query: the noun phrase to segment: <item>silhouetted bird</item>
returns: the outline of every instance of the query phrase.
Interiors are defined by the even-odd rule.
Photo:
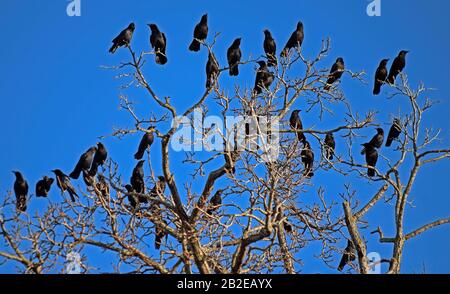
[[[14,190],[16,198],[16,209],[19,211],[25,212],[27,208],[28,183],[27,182],[23,177],[21,173],[17,171],[12,171],[15,175],[16,179],[14,183]]]
[[[302,22],[298,22],[296,30],[294,31],[289,39],[280,55],[282,57],[287,57],[290,49],[297,47],[299,51],[300,50],[304,39],[304,31]]]
[[[153,132],[150,131],[152,127],[149,127],[148,130],[150,132],[145,132],[145,133],[141,139],[138,149],[134,156],[135,159],[137,160],[141,160],[146,150],[153,144],[154,140],[154,136]]]
[[[165,237],[167,237],[167,234],[164,228],[164,227],[159,224],[155,224],[155,249],[159,250],[163,239]],[[160,222],[165,226],[167,225],[167,224],[162,217],[160,211],[158,217]]]
[[[57,186],[60,188],[62,195],[66,190],[69,194],[72,202],[75,202],[75,196],[79,197],[78,196],[75,190],[70,181],[70,178],[60,170],[56,169],[51,171],[56,174],[56,180]]]
[[[207,210],[207,214],[211,215],[213,212],[217,211],[222,204],[222,197],[223,189],[220,189],[216,191],[216,192],[210,200],[208,209]]]
[[[150,192],[150,197],[157,198],[159,194],[160,195],[163,195],[165,191],[166,185],[166,180],[164,176],[158,176],[158,180]]]
[[[96,151],[96,147],[90,147],[86,152],[82,154],[74,169],[70,174],[69,176],[74,179],[78,179],[82,171],[88,171],[90,168],[92,164],[93,158]]]
[[[115,53],[116,50],[120,47],[125,46],[129,46],[131,42],[133,34],[135,29],[135,25],[134,23],[130,23],[128,27],[125,29],[112,41],[113,43],[112,47],[109,50],[110,53]]]
[[[108,153],[105,147],[101,142],[97,142],[97,147],[89,174],[92,176],[95,176],[98,170],[98,167],[103,165],[105,162],[107,158]]]
[[[200,49],[201,42],[200,44],[199,40],[203,41],[206,40],[208,33],[207,14],[204,14],[201,19],[199,23],[195,26],[194,33],[194,38],[192,42],[189,47],[190,52],[191,51],[198,52]]]
[[[332,160],[335,150],[335,142],[334,138],[333,133],[327,133],[325,139],[324,144],[325,142],[325,155],[328,160]]]
[[[393,140],[398,138],[401,133],[402,129],[400,120],[397,118],[395,118],[391,127],[389,131],[388,136],[385,147],[390,147],[392,143]]]
[[[384,140],[384,130],[381,128],[377,128],[377,133],[371,140],[368,144],[374,147],[375,148],[381,148],[383,144]],[[364,154],[365,152],[365,148],[363,148],[361,152],[361,154]]]
[[[289,222],[285,221],[283,223],[284,230],[288,233],[291,233],[293,229],[291,224]]]
[[[137,164],[133,170],[132,177],[131,175],[130,182],[133,188],[136,193],[144,194],[146,192],[145,191],[144,171],[143,166],[144,160],[140,160]],[[139,202],[143,203],[147,203],[147,198],[142,196],[143,197],[139,197]]]
[[[327,83],[324,88],[324,89],[328,91],[335,82],[339,80],[342,76],[344,72],[345,68],[345,66],[343,58],[339,57],[333,65],[330,71],[330,73],[328,78]]]
[[[167,63],[168,59],[167,60],[166,50],[167,42],[165,34],[161,32],[158,28],[156,24],[148,24],[151,30],[151,34],[150,39],[151,46],[154,50],[156,54],[155,60],[157,64],[159,64],[163,65]]]
[[[352,241],[348,240],[348,243],[346,248],[345,249],[342,257],[338,267],[338,270],[341,271],[343,270],[345,266],[356,259],[356,254],[354,245]]]
[[[266,56],[268,60],[268,66],[271,67],[277,66],[276,49],[276,43],[272,36],[270,31],[266,29],[264,32],[265,37],[263,45]]]
[[[398,74],[402,72],[406,65],[406,56],[409,51],[402,50],[399,54],[394,60],[391,66],[388,77],[388,81],[390,84],[394,84],[395,80],[398,75]]]
[[[384,84],[388,75],[387,64],[389,60],[390,59],[384,59],[380,62],[379,66],[376,71],[375,78],[373,93],[375,95],[376,95],[380,94],[382,85]]]
[[[242,54],[239,46],[240,46],[241,42],[241,38],[237,38],[228,49],[227,52],[227,58],[229,66],[229,72],[230,76],[238,76],[239,72],[239,68],[238,68],[241,58]]]
[[[259,64],[259,68],[257,71],[255,82],[254,90],[253,91],[254,95],[257,95],[261,93],[263,89],[264,89],[268,90],[274,79],[274,74],[268,70],[268,69],[267,65],[265,61],[258,61],[257,63]]]
[[[129,194],[127,194],[127,197],[130,204],[133,208],[134,209],[135,209],[138,203],[137,197],[136,196],[131,194],[131,193],[135,193],[135,192],[132,186],[128,184],[124,186]]]
[[[314,154],[311,147],[309,142],[305,140],[304,146],[301,152],[302,161],[304,165],[305,168],[303,176],[310,178],[315,174],[312,172],[314,160]]]
[[[290,124],[291,128],[295,130],[297,134],[299,142],[305,143],[306,142],[306,138],[303,132],[302,133],[303,127],[302,122],[300,118],[299,113],[302,110],[294,110],[291,115],[290,118]]]
[[[210,88],[214,83],[219,74],[219,65],[217,61],[217,60],[212,52],[209,52],[208,59],[206,66],[206,88]]]
[[[378,158],[378,152],[376,148],[371,144],[370,143],[366,143],[361,146],[364,146],[364,152],[366,159],[366,164],[369,166],[368,171],[368,176],[371,177],[375,176],[375,169]]]
[[[45,175],[42,179],[37,182],[35,190],[37,198],[38,197],[47,197],[48,193],[50,190],[52,183],[53,185],[54,179],[52,178],[50,178],[46,176]]]

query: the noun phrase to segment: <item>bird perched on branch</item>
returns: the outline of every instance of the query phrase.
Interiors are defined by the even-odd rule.
[[[268,61],[268,65],[269,67],[273,67],[277,66],[276,49],[276,43],[272,36],[270,31],[266,29],[264,32],[265,37],[263,45],[266,56]]]
[[[128,47],[130,45],[135,28],[135,24],[134,23],[130,23],[128,27],[122,31],[121,32],[117,37],[113,39],[112,43],[113,43],[112,47],[109,50],[110,53],[114,54],[115,52],[119,47],[126,46]]]
[[[304,39],[304,31],[303,24],[300,20],[297,24],[296,30],[293,32],[286,44],[280,55],[282,57],[287,57],[289,52],[291,48],[296,48],[301,51],[301,47]]]
[[[255,82],[254,90],[253,91],[254,95],[262,94],[261,93],[263,89],[264,89],[268,90],[274,79],[274,74],[268,70],[268,69],[267,65],[265,61],[258,61],[257,63],[259,64],[259,68],[257,71]]]
[[[302,161],[304,165],[305,169],[303,175],[308,178],[311,178],[315,174],[312,172],[314,160],[314,154],[311,147],[309,142],[305,141],[303,148],[301,152]]]
[[[384,130],[381,128],[377,128],[377,134],[373,137],[369,143],[366,143],[369,145],[375,148],[379,148],[378,149],[382,147],[384,140]],[[365,148],[363,148],[361,152],[362,155],[365,154]]]
[[[350,240],[348,240],[347,246],[345,249],[342,257],[338,267],[338,270],[341,271],[343,270],[345,266],[356,259],[356,254],[354,245],[352,241]]]
[[[97,174],[98,168],[99,166],[103,166],[103,165],[106,161],[108,153],[105,147],[101,142],[97,142],[97,147],[93,160],[89,173],[89,175],[94,176]]]
[[[74,187],[72,185],[69,177],[60,170],[56,169],[51,171],[56,174],[56,180],[57,186],[60,188],[62,195],[66,190],[69,194],[72,202],[75,202],[75,196],[79,197],[78,196],[76,192]]]
[[[86,152],[81,155],[74,169],[69,175],[70,177],[74,179],[78,179],[82,171],[89,171],[90,168],[92,164],[94,155],[96,151],[96,147],[90,147]]]
[[[303,132],[302,133],[303,125],[299,115],[299,112],[301,112],[301,110],[295,110],[291,113],[290,120],[290,125],[292,129],[296,131],[298,138],[298,140],[304,144],[306,142],[306,138]]]
[[[47,197],[49,191],[55,179],[44,176],[42,179],[37,182],[35,190],[37,198],[38,197]]]
[[[198,41],[202,41],[206,40],[208,33],[207,14],[204,14],[201,19],[199,23],[195,26],[194,33],[194,38],[192,42],[189,47],[189,51],[199,52],[201,43]]]
[[[238,76],[239,74],[239,65],[242,55],[242,53],[240,47],[241,42],[241,38],[238,38],[233,41],[232,45],[228,48],[227,53],[227,57],[229,68],[229,72],[230,76]]]
[[[333,133],[327,133],[324,141],[325,145],[325,155],[327,159],[328,160],[332,160],[335,150],[335,142],[334,138]]]
[[[145,192],[144,170],[143,167],[144,160],[140,160],[136,165],[134,169],[133,170],[132,175],[130,179],[131,186],[133,187],[134,192],[141,194],[142,194],[146,193]],[[147,198],[143,197],[139,197],[139,202],[142,203],[148,203]]]
[[[390,84],[394,84],[395,82],[396,77],[403,71],[406,66],[406,56],[409,51],[403,50],[402,50],[394,60],[391,66],[388,77],[387,79]]]
[[[375,176],[375,168],[378,158],[378,152],[376,148],[370,143],[366,143],[362,145],[365,147],[363,148],[366,159],[366,163],[368,167],[369,166],[367,174],[370,178],[371,177]]]
[[[207,210],[207,214],[211,215],[213,212],[217,211],[222,204],[222,194],[224,190],[222,189],[220,189],[216,191],[216,192],[210,200],[208,209]]]
[[[385,145],[386,147],[390,147],[393,141],[399,137],[402,131],[401,123],[399,119],[397,118],[395,118],[391,127],[389,131],[387,140]]]
[[[157,64],[161,64],[162,65],[166,64],[168,60],[167,57],[166,52],[167,40],[165,34],[160,31],[156,24],[148,24],[151,30],[151,34],[150,39],[151,46],[154,50],[156,55],[155,60]]]
[[[136,196],[131,194],[135,192],[132,186],[128,184],[126,186],[125,184],[125,189],[126,189],[128,193],[127,196],[129,202],[133,209],[135,209],[138,203],[139,203]]]
[[[14,190],[16,198],[16,208],[18,211],[25,212],[27,208],[27,203],[28,187],[29,189],[28,184],[21,173],[17,171],[13,171],[13,174],[14,172],[16,178],[14,184]]]
[[[149,131],[153,128],[149,126],[148,131],[149,132],[145,132],[141,139],[138,149],[134,156],[135,159],[137,160],[141,160],[145,152],[148,148],[150,148],[154,141],[154,136],[153,132]]]
[[[206,87],[207,89],[211,87],[214,83],[219,74],[219,65],[217,61],[217,60],[212,52],[209,52],[208,56],[208,60],[206,66]]]
[[[379,66],[376,71],[375,77],[375,81],[374,85],[373,94],[376,95],[380,94],[382,85],[384,84],[388,75],[387,64],[389,60],[390,59],[384,59],[380,62]]]
[[[342,76],[345,70],[345,66],[344,61],[342,57],[339,57],[333,65],[330,71],[327,82],[324,88],[324,89],[328,91],[335,82],[339,80]]]

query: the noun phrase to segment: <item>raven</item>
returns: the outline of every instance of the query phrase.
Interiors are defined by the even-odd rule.
[[[130,23],[128,27],[125,29],[112,41],[113,43],[112,47],[108,51],[113,54],[119,47],[126,46],[128,47],[130,45],[135,28],[135,24],[134,23]]]
[[[332,160],[335,150],[335,142],[334,138],[333,133],[327,133],[325,139],[324,144],[325,142],[325,151],[326,155],[325,155],[328,160]]]
[[[82,154],[74,169],[69,175],[70,177],[74,179],[78,179],[82,171],[88,171],[92,164],[93,158],[96,151],[96,147],[90,147],[86,152]]]
[[[264,32],[265,37],[263,45],[266,56],[268,60],[268,66],[273,67],[277,66],[276,49],[276,45],[275,41],[272,36],[270,31],[266,29]]]
[[[14,190],[16,198],[16,209],[19,211],[25,212],[27,208],[27,203],[28,187],[29,189],[28,184],[21,173],[17,171],[12,171],[15,175],[16,179],[14,183]]]
[[[228,49],[227,52],[227,58],[229,66],[229,72],[230,76],[238,76],[239,74],[239,69],[238,67],[241,59],[242,53],[239,46],[240,46],[241,42],[241,38],[237,38]]]
[[[134,156],[135,159],[137,160],[141,160],[146,150],[152,145],[154,141],[154,137],[153,132],[149,131],[153,128],[149,126],[148,131],[150,132],[145,132],[141,140],[137,151]]]
[[[207,89],[211,87],[214,83],[219,74],[219,65],[217,61],[217,60],[212,52],[209,52],[208,59],[206,66],[206,79],[207,77],[206,83],[206,87]]]
[[[295,130],[297,134],[299,142],[305,143],[306,142],[306,138],[303,132],[302,131],[303,127],[302,122],[299,115],[299,112],[301,112],[301,110],[294,110],[291,115],[290,118],[290,124],[291,128]]]
[[[157,64],[159,64],[163,65],[167,63],[168,59],[167,60],[166,50],[167,42],[165,34],[161,32],[160,31],[156,24],[148,24],[151,30],[151,34],[150,39],[151,46],[154,50],[156,54],[155,60]]]
[[[200,49],[200,44],[199,40],[202,41],[206,40],[208,32],[207,15],[208,14],[204,14],[202,17],[200,22],[195,26],[194,33],[194,38],[192,42],[189,47],[190,52],[191,51],[198,52]]]
[[[50,178],[46,176],[45,175],[42,179],[37,182],[35,190],[37,198],[38,197],[47,197],[48,193],[50,190],[52,183],[53,185],[54,179],[52,178]]]
[[[390,147],[392,143],[393,140],[398,138],[401,133],[402,129],[400,120],[396,118],[395,118],[391,127],[389,131],[387,140],[385,145],[386,147]]]
[[[70,181],[70,178],[60,170],[56,169],[51,171],[56,174],[56,178],[57,186],[60,188],[62,195],[66,190],[69,194],[72,202],[75,202],[75,196],[79,197],[78,196],[75,190]]]
[[[297,47],[299,51],[300,50],[304,39],[304,31],[303,24],[300,20],[297,24],[297,28],[296,29],[292,34],[285,46],[280,55],[282,57],[287,57],[290,49]]]
[[[388,81],[390,84],[394,84],[396,78],[400,72],[402,72],[406,65],[406,56],[409,51],[402,50],[394,60],[391,66],[388,77]]]
[[[384,59],[380,62],[379,66],[376,71],[375,77],[375,81],[374,85],[373,94],[376,95],[380,94],[382,85],[384,84],[388,75],[387,68],[387,64],[389,60],[390,59]]]
[[[344,269],[345,265],[349,264],[349,262],[354,261],[356,258],[355,249],[354,245],[352,241],[348,240],[347,246],[345,249],[342,257],[338,267],[338,270],[341,271]]]
[[[333,83],[334,83],[341,78],[344,72],[345,68],[345,66],[343,58],[339,57],[333,65],[330,71],[327,82],[324,88],[324,89],[328,91],[331,87]]]

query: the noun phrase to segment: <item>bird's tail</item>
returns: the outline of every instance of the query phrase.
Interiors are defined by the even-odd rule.
[[[385,145],[386,147],[390,147],[393,141],[393,139],[388,137],[388,138]]]
[[[69,174],[70,177],[74,179],[78,179],[81,173],[81,169],[77,167]]]
[[[117,44],[113,44],[111,48],[109,50],[110,53],[113,54],[114,54],[118,47]]]
[[[156,53],[156,57],[155,59],[157,64],[163,65],[167,63],[168,60],[164,53],[158,52]]]
[[[297,131],[297,136],[299,141],[304,144],[306,143],[306,138],[303,132],[299,131]]]
[[[70,187],[67,190],[70,196],[72,202],[75,202],[76,201],[75,196],[77,196],[78,198],[78,196],[74,189]]]
[[[93,177],[97,174],[98,170],[98,163],[94,161],[92,164],[92,165],[88,173],[91,177]]]
[[[230,76],[237,76],[239,75],[239,71],[238,64],[236,64],[229,67],[231,68],[229,70]]]
[[[376,95],[380,94],[381,90],[381,84],[377,82],[376,82],[374,87],[373,94]]]
[[[374,177],[375,175],[375,169],[373,168],[368,168],[368,176],[370,177]]]
[[[141,160],[145,151],[143,152],[139,150],[135,153],[134,158],[137,160]]]
[[[200,45],[201,45],[199,41],[195,39],[194,39],[190,45],[189,48],[190,51],[196,52],[200,51]]]

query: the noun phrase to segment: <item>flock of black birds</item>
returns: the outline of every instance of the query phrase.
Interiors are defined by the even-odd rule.
[[[71,179],[78,179],[81,174],[87,186],[91,186],[95,184],[94,178],[97,174],[99,191],[110,191],[103,176],[97,173],[99,166],[103,166],[107,158],[107,151],[104,145],[98,142],[96,147],[92,147],[82,154],[74,169],[68,176],[58,168],[52,171],[55,175],[57,185],[63,194],[67,190],[72,202],[76,201],[77,193],[71,183]],[[148,198],[143,196],[146,192],[142,157],[155,140],[152,132],[146,132],[143,136],[134,157],[138,162],[133,170],[130,183],[125,186],[129,203],[135,209],[140,203],[148,203]],[[275,78],[274,74],[268,68],[278,66],[276,43],[269,30],[264,30],[265,36],[263,46],[267,61],[257,61],[259,67],[257,71],[253,95],[258,95],[269,88]],[[394,61],[388,73],[387,66],[389,59],[383,59],[376,71],[373,94],[378,96],[384,83],[394,84],[396,78],[405,67],[407,51],[401,51]],[[313,176],[314,153],[303,131],[303,125],[299,114],[301,110],[294,110],[289,118],[290,125],[303,145],[301,153],[302,161],[305,167],[304,176],[309,177]],[[365,154],[369,177],[375,176],[375,168],[378,158],[378,151],[384,143],[384,132],[382,128],[378,128],[377,133],[368,143],[362,144],[364,147],[361,154]],[[164,33],[160,31],[156,24],[148,24],[151,31],[150,43],[155,53],[155,63],[162,65],[166,64],[168,60],[166,53],[167,39]],[[14,171],[16,178],[14,185],[17,210],[24,212],[27,208],[28,183],[20,172]],[[236,38],[227,51],[227,57],[230,76],[238,76],[242,53],[240,49],[241,38]],[[195,27],[193,40],[189,47],[190,51],[196,52],[200,51],[202,43],[208,38],[208,17],[206,13]],[[281,52],[280,57],[284,58],[288,57],[290,49],[300,50],[304,39],[304,30],[302,22],[298,22],[296,29],[292,34]],[[135,27],[133,22],[113,40],[109,52],[114,54],[119,47],[128,47],[131,43]],[[324,90],[329,91],[333,85],[340,79],[345,71],[345,66],[343,58],[339,57],[331,68]],[[213,53],[210,50],[206,67],[206,87],[210,89],[219,73],[219,65]],[[46,198],[55,179],[45,176],[36,183],[36,196]],[[332,161],[336,144],[333,133],[327,133],[324,141],[325,157]],[[386,144],[387,147],[391,146],[393,140],[398,138],[402,129],[400,119],[395,119],[389,132]],[[148,196],[155,197],[164,193],[166,182],[164,176],[160,176]],[[211,199],[207,214],[213,213],[222,203],[221,195],[224,190],[218,190]],[[350,240],[338,270],[342,270],[351,257],[353,245]],[[156,227],[156,234],[155,247],[159,248],[165,231],[160,227]],[[164,224],[158,205],[152,204],[149,210]]]

